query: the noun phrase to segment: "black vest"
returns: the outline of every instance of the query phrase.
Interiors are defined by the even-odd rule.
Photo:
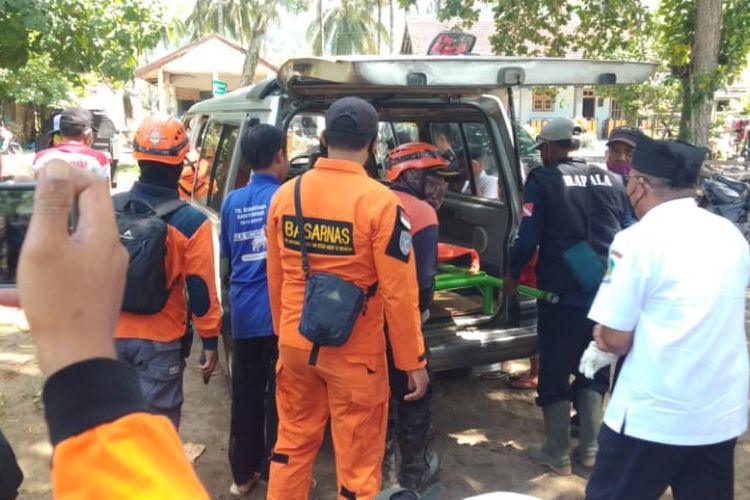
[[[616,233],[620,231],[628,205],[627,197],[621,178],[610,172],[577,159],[568,159],[554,165],[534,169],[529,175],[529,179],[535,178],[541,188],[543,200],[543,227],[536,273],[540,289],[555,292],[562,295],[569,294],[584,296],[589,295],[580,290],[562,258],[562,252],[582,240],[588,240],[606,268],[609,247]]]

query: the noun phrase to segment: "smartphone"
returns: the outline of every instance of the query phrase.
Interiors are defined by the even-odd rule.
[[[29,225],[33,208],[34,194],[36,183],[32,182],[1,182],[0,187],[0,288],[16,287],[16,274],[21,247]]]

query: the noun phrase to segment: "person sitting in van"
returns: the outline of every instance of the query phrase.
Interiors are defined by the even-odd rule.
[[[469,151],[471,168],[476,186],[477,192],[477,196],[492,199],[499,199],[498,176],[487,174],[483,165],[482,158],[482,154],[480,148],[470,148]],[[462,192],[465,194],[472,194],[470,180],[466,180]]]

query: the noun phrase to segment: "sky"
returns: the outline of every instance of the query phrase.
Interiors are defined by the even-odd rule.
[[[301,55],[309,55],[311,51],[306,36],[307,27],[314,21],[316,14],[316,2],[311,0],[308,11],[295,15],[280,9],[278,18],[269,26],[263,56],[271,62],[279,64],[288,58]],[[172,0],[166,2],[169,17],[188,15],[196,0]],[[394,16],[394,30],[396,34],[394,41],[394,51],[398,52],[402,38],[405,15],[403,10],[397,9]],[[434,14],[434,0],[418,0],[417,6],[409,11],[409,15],[417,15]],[[388,27],[388,8],[383,11],[383,23]],[[339,0],[324,0],[323,6],[335,4]],[[386,55],[388,47],[386,43],[383,49]],[[166,47],[158,52],[167,52]]]

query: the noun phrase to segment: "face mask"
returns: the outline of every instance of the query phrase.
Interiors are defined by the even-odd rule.
[[[429,204],[437,211],[441,206],[443,202],[445,193],[447,189],[447,182],[443,179],[437,176],[431,175],[426,175],[424,193],[424,200]]]
[[[632,167],[631,162],[623,161],[614,161],[607,164],[607,168],[612,172],[621,175],[625,176],[629,174]]]
[[[396,183],[406,187],[412,194],[428,203],[437,211],[442,204],[447,187],[447,183],[442,179],[436,176],[428,175],[423,170],[411,169],[402,173]]]

